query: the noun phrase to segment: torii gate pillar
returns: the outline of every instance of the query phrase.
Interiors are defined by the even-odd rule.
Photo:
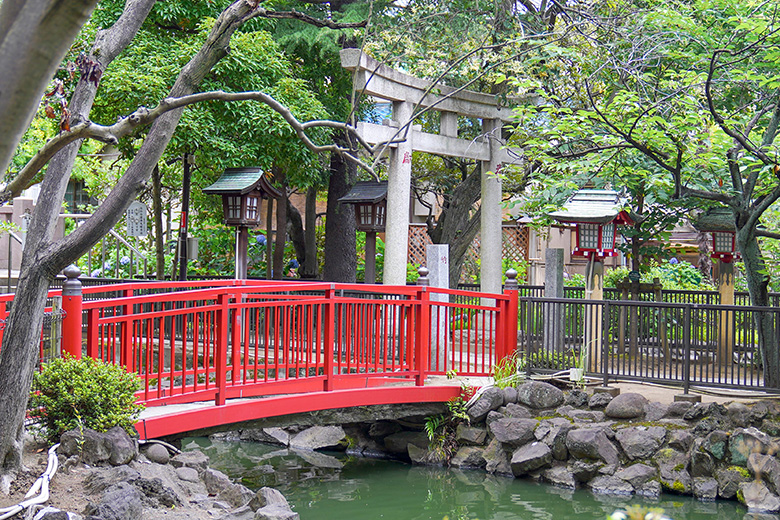
[[[388,285],[406,285],[406,263],[408,246],[412,160],[412,130],[410,124],[406,133],[406,139],[395,147],[390,149],[390,159],[388,181],[387,204],[387,216],[385,232],[385,258],[383,276],[383,284]],[[413,111],[413,103],[396,100],[393,104],[393,121],[403,126],[411,119]]]
[[[502,192],[502,182],[499,175],[501,165],[498,159],[501,149],[501,141],[502,123],[500,119],[483,120],[483,132],[489,144],[490,154],[490,161],[482,161],[481,195],[480,266],[480,277],[481,291],[491,293],[501,293],[502,245],[502,210],[501,206]]]

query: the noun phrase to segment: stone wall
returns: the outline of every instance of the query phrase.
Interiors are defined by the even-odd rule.
[[[649,402],[640,394],[629,393],[613,398],[608,394],[590,394],[577,390],[566,393],[547,383],[531,382],[514,389],[487,388],[468,410],[470,420],[450,425],[450,432],[433,448],[423,430],[424,419],[418,416],[397,419],[332,425],[248,428],[220,436],[273,443],[302,449],[337,448],[355,455],[401,458],[416,464],[434,464],[462,468],[478,468],[493,474],[532,479],[567,488],[587,488],[598,494],[658,496],[662,492],[691,495],[702,500],[739,499],[752,511],[780,512],[780,463],[777,459],[780,430],[780,403],[762,400],[750,405],[735,403],[727,405],[678,402],[669,405]]]

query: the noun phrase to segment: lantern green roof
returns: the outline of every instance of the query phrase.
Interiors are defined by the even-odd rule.
[[[736,232],[734,217],[732,211],[726,207],[714,207],[709,209],[698,215],[693,224],[698,231],[705,232]]]
[[[262,192],[264,197],[270,197],[276,199],[281,197],[281,192],[272,186],[264,174],[263,170],[258,167],[245,167],[241,168],[230,168],[226,169],[218,180],[211,185],[201,190],[206,194],[216,194],[220,195],[237,194],[242,195],[256,189]]]
[[[575,193],[564,205],[563,209],[547,214],[552,218],[560,222],[571,223],[576,222],[605,224],[611,222],[621,216],[622,220],[633,220],[623,209],[628,201],[613,190],[600,190],[584,189]]]
[[[338,202],[350,204],[367,203],[377,203],[387,198],[387,181],[362,181],[356,183],[348,193],[342,197],[338,199]]]

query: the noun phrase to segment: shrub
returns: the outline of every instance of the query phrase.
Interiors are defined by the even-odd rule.
[[[62,433],[69,430],[89,428],[103,433],[114,426],[120,426],[132,435],[134,431],[133,425],[144,406],[135,403],[134,393],[140,388],[140,381],[136,375],[125,371],[123,367],[88,358],[77,360],[70,358],[53,360],[43,365],[41,371],[35,374],[33,388],[28,406],[31,417],[39,419],[40,430],[49,442],[57,442]]]

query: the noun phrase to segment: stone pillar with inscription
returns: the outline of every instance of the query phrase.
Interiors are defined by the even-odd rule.
[[[432,370],[446,370],[447,339],[449,335],[449,312],[446,306],[435,305],[433,302],[449,303],[449,295],[432,293],[429,298],[432,303],[431,320],[431,333],[430,337],[432,342],[430,360]],[[426,265],[429,270],[429,287],[449,289],[449,244],[429,244],[426,248]]]

